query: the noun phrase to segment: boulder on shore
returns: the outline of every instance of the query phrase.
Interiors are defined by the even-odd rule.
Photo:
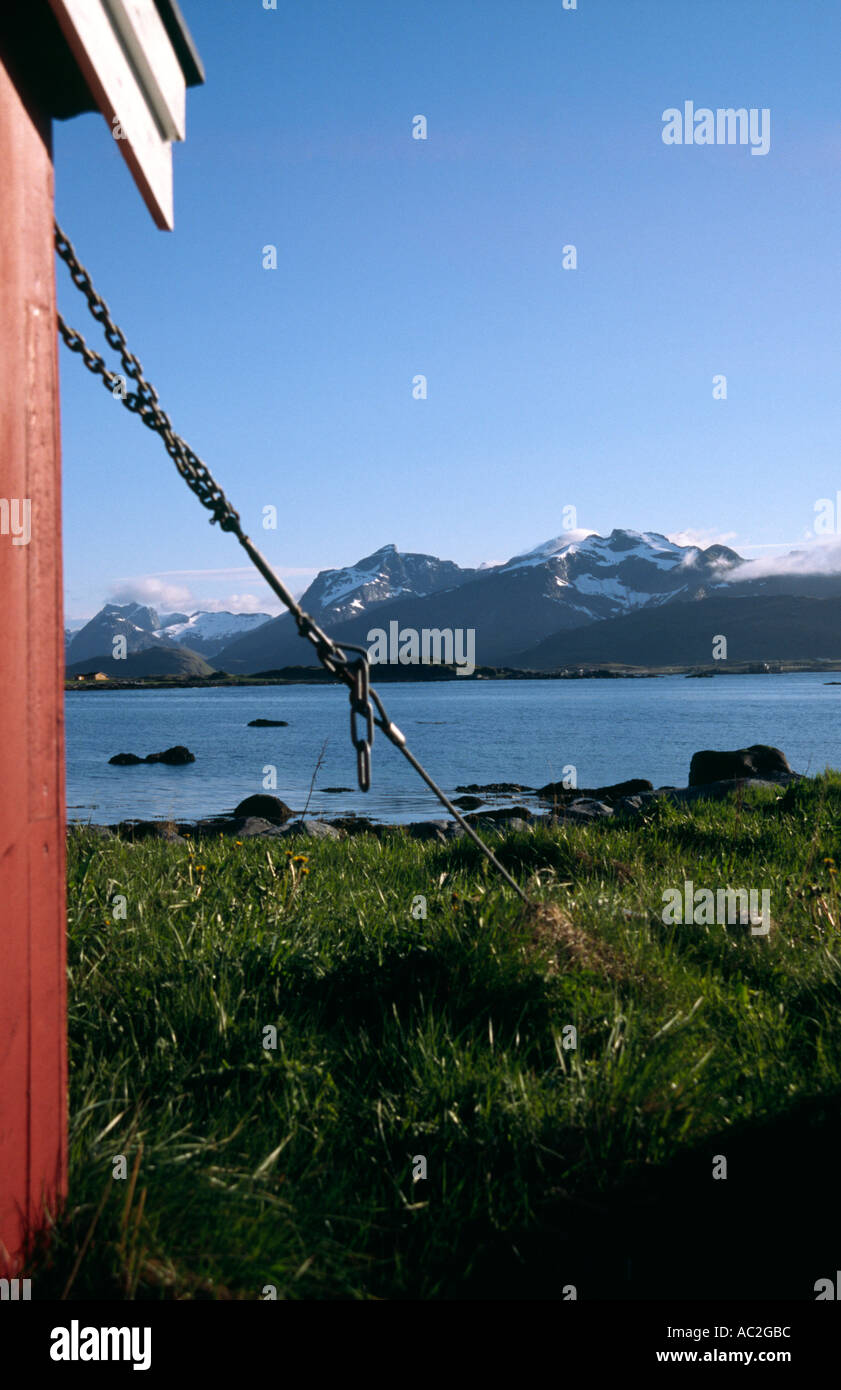
[[[461,837],[465,833],[456,822],[443,820],[431,820],[424,822],[416,822],[404,824],[396,828],[410,837],[422,841],[432,840],[444,844],[455,838]]]
[[[705,750],[697,752],[692,756],[689,774],[689,786],[693,787],[744,778],[767,778],[779,775],[791,775],[792,771],[784,754],[777,748],[767,745],[753,745],[747,748],[731,751]]]
[[[265,794],[254,794],[241,801],[233,811],[233,816],[239,818],[261,818],[275,825],[284,824],[293,813],[290,808],[277,797]]]
[[[280,834],[284,838],[288,837],[301,836],[322,840],[338,840],[344,838],[346,832],[326,822],[295,820],[284,827]]]
[[[579,797],[562,808],[562,817],[585,822],[610,816],[615,813],[612,805],[600,799],[591,797]]]
[[[178,828],[170,822],[150,821],[122,821],[116,828],[120,837],[132,842],[153,838],[165,841],[169,843],[186,844],[187,840],[181,834]]]
[[[520,805],[488,809],[476,814],[470,814],[465,816],[466,821],[475,825],[479,820],[491,822],[502,822],[514,819],[529,820],[533,814],[529,808]]]
[[[263,835],[276,829],[274,825],[264,817],[252,817],[236,821],[237,830],[233,832],[245,838]]]

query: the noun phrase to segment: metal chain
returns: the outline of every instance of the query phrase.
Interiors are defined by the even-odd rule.
[[[58,329],[68,349],[81,355],[86,368],[99,377],[112,395],[119,384],[122,403],[161,438],[180,475],[222,530],[233,533],[267,583],[294,617],[300,635],[312,643],[322,667],[349,687],[351,739],[356,753],[359,788],[366,793],[371,786],[371,752],[375,723],[399,750],[513,890],[527,903],[526,894],[407,748],[405,737],[389,718],[377,692],[370,686],[368,651],[349,644],[339,647],[299,605],[243,530],[240,517],[201,460],[174,429],[167,414],[161,409],[157,391],[145,378],[141,363],[129,350],[124,335],[112,319],[107,304],[96,291],[85,268],[80,263],[72,245],[55,222],[55,246],[58,254],[68,267],[73,282],[85,298],[92,317],[101,325],[108,345],[119,354],[124,373],[137,387],[128,393],[120,374],[110,371],[101,356],[88,346],[82,335],[57,315]],[[357,728],[357,717],[365,721],[361,735]],[[357,659],[351,662],[345,652],[357,652]]]

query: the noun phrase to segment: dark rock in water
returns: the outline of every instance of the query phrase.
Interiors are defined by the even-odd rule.
[[[474,810],[483,804],[481,798],[471,795],[463,795],[453,799],[452,804],[464,810]]]
[[[196,758],[185,746],[177,745],[161,752],[150,754],[143,758],[131,753],[123,753],[116,755],[109,759],[109,764],[120,765],[136,765],[142,763],[161,763],[169,765],[182,765],[195,762]]]
[[[288,721],[267,719],[263,718],[260,718],[249,721],[248,727],[288,727]]]
[[[346,787],[327,787],[320,790],[327,794],[351,793],[353,789]]]
[[[586,794],[596,799],[604,801],[614,801],[625,796],[630,796],[653,791],[653,784],[649,779],[633,778],[618,783],[598,788]]]
[[[791,774],[791,769],[784,754],[777,748],[766,745],[753,745],[747,748],[731,751],[706,750],[695,753],[691,760],[689,776],[689,787],[700,786],[732,779],[774,776],[780,774]]]
[[[574,800],[580,798],[589,798],[595,800],[612,802],[623,797],[653,790],[653,785],[648,779],[634,778],[618,783],[595,788],[566,788],[562,782],[551,783],[539,789],[538,795],[544,799],[555,799]]]
[[[196,757],[189,749],[182,745],[177,745],[163,751],[147,755],[144,761],[148,763],[162,763],[168,765],[183,765],[195,762]]]
[[[589,794],[589,789],[584,788],[580,789],[576,786],[566,786],[563,781],[549,783],[537,790],[537,794],[542,800],[561,801],[566,801],[574,799],[580,796]]]
[[[284,824],[293,813],[290,808],[277,797],[265,794],[255,794],[246,798],[234,808],[233,816],[246,818],[253,817],[263,818],[275,825]]]
[[[457,793],[479,793],[514,794],[533,791],[533,789],[522,784],[505,783],[459,785],[455,789]]]

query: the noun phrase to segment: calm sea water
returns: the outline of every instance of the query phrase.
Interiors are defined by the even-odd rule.
[[[735,748],[758,742],[781,747],[795,770],[810,773],[841,766],[841,687],[824,684],[833,674],[799,673],[780,676],[729,676],[698,680],[675,676],[640,680],[526,681],[403,683],[382,688],[386,706],[412,749],[448,794],[463,783],[520,782],[534,787],[562,778],[564,766],[575,765],[579,786],[595,786],[635,776],[648,778],[656,785],[686,785],[691,754],[701,748]],[[349,705],[344,687],[277,687],[70,693],[67,697],[67,794],[70,819],[106,823],[130,817],[192,819],[229,811],[245,796],[263,790],[264,767],[277,768],[276,794],[296,810],[304,806],[322,747],[327,744],[310,803],[310,813],[326,816],[355,812],[383,821],[406,821],[446,814],[399,753],[378,732],[373,748],[373,788],[366,796],[355,788],[355,755],[349,741]],[[108,757],[119,752],[147,753],[184,743],[197,755],[194,765],[110,767]],[[248,722],[259,717],[289,720],[288,728],[249,729]]]

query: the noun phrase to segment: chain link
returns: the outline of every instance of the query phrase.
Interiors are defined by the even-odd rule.
[[[389,718],[377,692],[370,686],[368,652],[363,648],[346,644],[346,650],[333,642],[295,600],[243,530],[240,518],[203,462],[174,429],[167,414],[160,407],[158,393],[146,379],[140,362],[129,349],[124,335],[112,319],[106,302],[96,291],[86,270],[80,263],[72,245],[55,222],[55,250],[67,266],[73,282],[85,298],[91,315],[101,325],[108,345],[119,355],[125,378],[131,379],[137,389],[129,393],[121,375],[108,369],[103,358],[86,344],[84,337],[57,314],[58,329],[67,348],[81,356],[85,366],[114,394],[119,384],[122,403],[161,438],[180,475],[223,531],[232,531],[274,593],[292,613],[300,635],[312,643],[321,665],[349,688],[351,739],[357,754],[357,772],[360,789],[367,793],[371,784],[371,753],[375,723],[401,752],[505,880],[524,901],[529,901],[520,887],[407,748],[405,737]],[[357,653],[356,660],[350,661],[345,650]],[[363,720],[363,733],[358,732],[357,719]]]
[[[371,761],[370,752],[374,736],[373,708],[370,697],[369,668],[367,660],[359,660],[353,667],[354,682],[350,694],[350,718],[351,740],[357,752],[358,781],[361,790],[366,791],[370,788],[371,772]],[[358,715],[365,719],[365,734],[358,736],[356,722]]]

